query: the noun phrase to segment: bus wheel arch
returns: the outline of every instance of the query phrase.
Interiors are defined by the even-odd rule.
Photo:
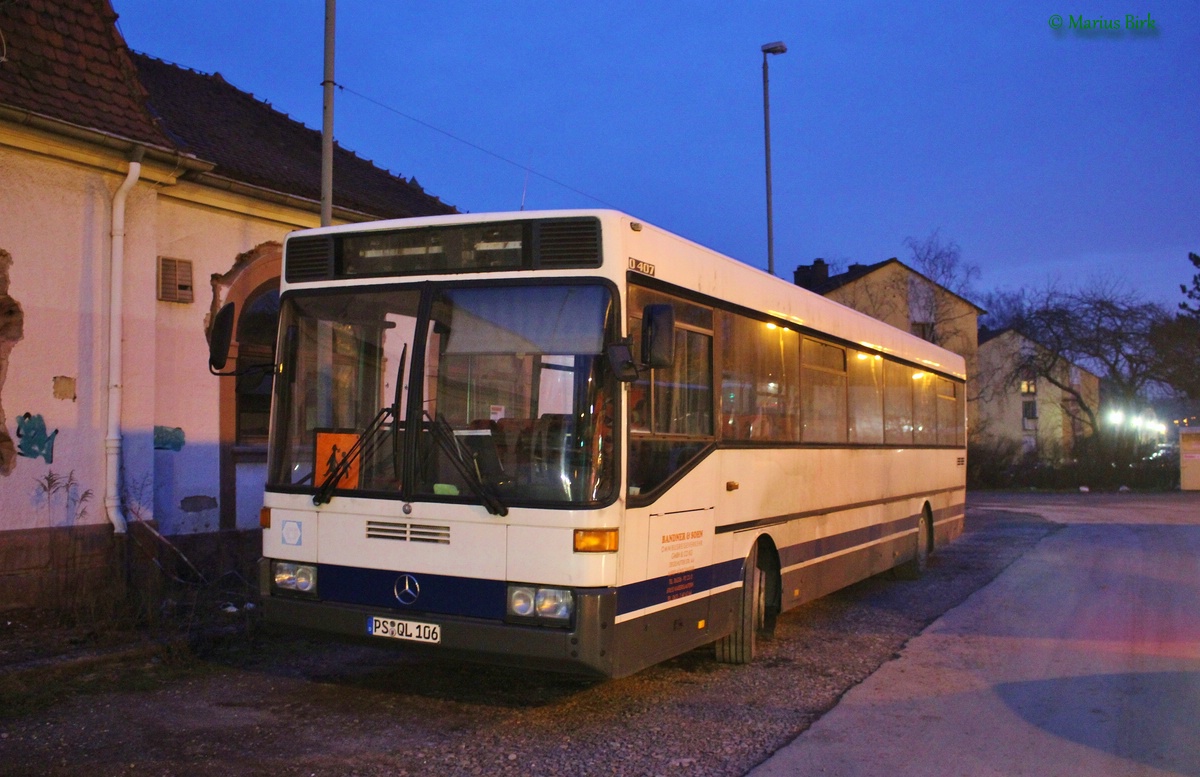
[[[763,570],[765,583],[763,620],[758,632],[759,639],[766,641],[773,639],[778,615],[781,611],[782,593],[781,568],[780,558],[777,546],[769,534],[762,534],[757,541],[759,568]]]
[[[779,556],[776,546],[768,534],[757,537],[743,563],[742,572],[743,583],[738,607],[735,613],[733,632],[715,642],[716,658],[721,663],[746,664],[752,661],[757,651],[757,642],[773,638],[777,617],[781,608],[781,586]]]

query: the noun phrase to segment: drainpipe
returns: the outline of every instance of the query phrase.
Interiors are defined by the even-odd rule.
[[[127,529],[127,519],[120,505],[120,471],[122,440],[121,433],[122,389],[123,277],[125,225],[125,208],[127,195],[139,178],[144,150],[140,147],[133,150],[126,177],[114,195],[112,205],[111,251],[110,269],[108,387],[108,421],[105,441],[106,469],[105,509],[116,534],[124,534]]]

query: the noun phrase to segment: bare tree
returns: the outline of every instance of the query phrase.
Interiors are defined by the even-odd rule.
[[[1200,401],[1200,271],[1193,278],[1190,289],[1181,284],[1180,288],[1186,299],[1178,305],[1182,312],[1168,321],[1160,323],[1151,333],[1151,338],[1159,357],[1159,371],[1164,381],[1172,386],[1178,394]],[[1192,252],[1187,256],[1194,268],[1200,270],[1200,255]]]
[[[1151,330],[1150,339],[1156,355],[1156,372],[1162,382],[1168,385],[1178,394],[1200,402],[1200,317],[1180,314],[1157,323]]]
[[[1190,299],[1195,304],[1190,304],[1186,301],[1180,303],[1179,308],[1196,320],[1200,320],[1200,271],[1193,278],[1191,288],[1181,284],[1180,288],[1186,298]],[[1189,253],[1188,259],[1196,269],[1200,270],[1200,255],[1193,253]]]
[[[909,264],[927,280],[968,301],[974,295],[974,284],[980,277],[980,267],[963,260],[960,246],[954,240],[943,238],[938,228],[921,240],[911,236],[904,241],[911,253]],[[931,288],[922,289],[918,287],[909,290],[910,308],[914,301],[927,306],[928,330],[923,333],[929,341],[941,345],[950,344],[964,335],[965,329],[974,327],[976,323],[975,312]]]
[[[903,241],[911,253],[911,265],[929,279],[958,295],[967,298],[973,295],[975,282],[979,281],[980,273],[979,267],[962,259],[960,246],[953,239],[943,239],[938,228],[921,240],[911,236]]]
[[[1009,385],[1032,376],[1045,380],[1071,397],[1086,423],[1096,430],[1098,409],[1069,379],[1071,365],[1081,366],[1101,377],[1107,399],[1130,405],[1140,404],[1148,394],[1160,392],[1164,384],[1160,359],[1152,333],[1172,318],[1163,306],[1144,301],[1134,293],[1121,289],[1116,281],[1101,279],[1077,290],[1050,286],[1043,290],[994,295],[989,300],[989,324],[998,328],[1011,327],[1038,345],[1023,352],[1006,377]]]

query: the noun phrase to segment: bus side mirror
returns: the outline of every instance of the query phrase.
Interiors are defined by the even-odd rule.
[[[638,378],[638,367],[633,357],[630,338],[627,338],[607,345],[606,351],[609,367],[620,382],[635,382]]]
[[[653,368],[664,368],[673,366],[675,345],[675,319],[673,306],[666,304],[652,304],[644,307],[642,323],[642,353],[646,366]]]
[[[215,315],[211,329],[209,343],[210,354],[209,361],[210,372],[215,374],[224,368],[227,364],[233,329],[235,307],[233,303],[227,303]]]

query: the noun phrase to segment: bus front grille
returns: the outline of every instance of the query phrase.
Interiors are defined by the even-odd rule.
[[[450,527],[424,524],[376,521],[366,521],[366,539],[378,539],[439,544],[450,544]]]

